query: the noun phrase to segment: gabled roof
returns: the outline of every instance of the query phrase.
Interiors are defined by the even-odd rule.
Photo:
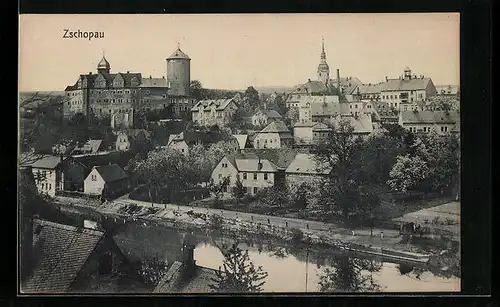
[[[325,124],[320,122],[316,122],[310,121],[308,122],[302,122],[304,123],[299,122],[295,123],[294,127],[307,127],[312,128],[313,131],[332,131],[330,130],[332,129]]]
[[[285,124],[281,121],[274,121],[270,123],[267,126],[259,132],[260,133],[290,133],[290,131]]]
[[[210,137],[210,136],[205,133],[201,132],[193,131],[185,131],[178,134],[171,134],[168,141],[167,146],[172,142],[180,142],[184,141],[189,145],[194,144],[199,142],[203,144],[207,144],[211,142]]]
[[[246,134],[234,134],[232,135],[237,141],[240,149],[245,149],[248,139],[248,135]]]
[[[253,115],[257,115],[261,114],[265,115],[269,118],[274,119],[280,119],[283,117],[275,110],[264,110],[266,111],[259,110]]]
[[[198,111],[211,110],[211,106],[215,106],[216,110],[219,111],[223,111],[233,100],[233,102],[235,101],[231,98],[229,99],[225,99],[205,100],[199,100],[191,110],[192,111]]]
[[[61,156],[47,155],[45,155],[45,156],[26,166],[31,166],[32,168],[49,169],[54,169],[58,167],[60,163],[66,159],[66,157],[61,158]]]
[[[315,104],[311,104],[311,116],[328,116],[328,117],[346,113],[347,105],[348,104],[340,103],[326,103],[328,104],[320,103],[313,103]]]
[[[259,159],[258,155],[248,154],[243,154],[236,157],[235,160],[236,168],[241,172],[277,172],[277,167],[272,162],[266,159]],[[261,163],[261,168],[259,168],[259,163]]]
[[[152,88],[160,87],[161,88],[167,88],[167,82],[165,78],[142,78],[141,83],[139,86],[141,87]]]
[[[60,293],[68,291],[71,285],[79,272],[83,267],[98,244],[104,236],[104,232],[88,229],[78,229],[77,227],[59,224],[43,220],[35,219],[33,222],[35,231],[38,227],[41,231],[34,239],[34,253],[37,258],[33,272],[32,277],[21,285],[21,291],[26,292]]]
[[[211,292],[210,286],[214,283],[211,279],[216,279],[216,272],[214,269],[198,266],[196,266],[194,275],[186,281],[182,279],[182,271],[186,266],[179,261],[175,261],[153,291],[153,293],[207,293]]]
[[[426,89],[431,80],[430,78],[414,78],[410,79],[389,79],[382,85],[381,91],[394,91],[415,90],[421,90]]]
[[[111,165],[97,166],[94,167],[106,183],[114,182],[120,180],[128,178],[128,176],[126,172],[120,167],[116,164],[109,164]]]
[[[419,123],[424,124],[424,123],[433,124],[454,124],[460,121],[460,116],[458,112],[454,111],[448,111],[450,112],[442,111],[420,111],[416,112],[412,111],[402,111],[400,114],[403,124]]]
[[[119,134],[126,134],[129,139],[129,140],[137,138],[140,134],[144,135],[144,137],[149,138],[150,138],[150,134],[147,130],[143,129],[125,129],[127,130],[120,131]]]
[[[344,96],[345,95],[350,95],[354,94],[357,87],[363,84],[357,77],[346,77],[342,78],[341,76],[340,81],[340,86],[343,91]],[[337,79],[330,79],[330,84],[337,86]]]
[[[353,94],[357,94],[359,91],[359,94],[379,94],[381,91],[384,85],[384,83],[379,83],[377,84],[366,84],[358,85],[357,89],[353,92]]]
[[[99,151],[103,142],[103,140],[88,140],[82,147],[78,147],[74,149],[75,153],[77,151],[84,151],[92,153],[95,153]]]
[[[371,116],[367,114],[361,114],[357,116],[344,116],[335,120],[334,125],[338,125],[340,121],[348,121],[349,123],[353,128],[353,133],[362,134],[372,133],[373,131],[373,125],[371,120]]]
[[[290,174],[307,174],[311,175],[320,174],[329,174],[332,168],[326,165],[322,166],[318,162],[313,154],[298,153],[290,164],[286,169],[285,173]]]
[[[183,59],[190,60],[189,56],[186,54],[178,47],[167,59],[167,60],[174,59]]]
[[[245,153],[241,155],[243,155],[246,157],[250,157],[254,159],[264,159],[268,160],[275,165],[277,169],[282,169],[282,170],[286,169],[291,162],[294,158],[297,153],[297,150],[284,150],[280,148],[267,148],[265,149],[245,149]]]

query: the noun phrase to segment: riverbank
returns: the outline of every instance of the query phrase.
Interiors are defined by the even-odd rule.
[[[220,230],[240,238],[247,238],[251,236],[266,236],[290,243],[340,250],[347,252],[418,264],[426,264],[430,262],[437,267],[445,263],[456,263],[456,265],[444,265],[445,269],[457,276],[459,275],[459,259],[449,253],[441,254],[443,250],[448,249],[446,245],[439,246],[436,240],[425,239],[425,244],[419,244],[401,243],[401,238],[398,231],[375,229],[373,237],[368,229],[357,229],[353,235],[350,229],[335,227],[326,223],[277,217],[271,217],[253,214],[244,214],[232,211],[172,205],[154,204],[144,202],[121,199],[117,201],[103,204],[83,202],[79,199],[64,198],[60,205],[80,206],[114,218],[126,220],[135,220],[142,219],[157,222],[166,226],[181,230],[190,230],[211,231]],[[413,238],[421,241],[425,238]],[[384,235],[379,235],[382,230]],[[443,259],[452,256],[451,259]]]

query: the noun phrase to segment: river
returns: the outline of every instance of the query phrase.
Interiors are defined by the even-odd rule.
[[[460,277],[437,275],[424,266],[414,268],[407,264],[399,264],[376,259],[350,255],[337,251],[329,251],[290,246],[282,242],[270,241],[271,239],[251,237],[237,243],[240,248],[248,251],[250,260],[254,262],[256,267],[261,266],[268,275],[262,288],[264,292],[319,292],[322,284],[328,292],[371,292],[375,291],[390,292],[449,292],[460,291]],[[197,265],[216,269],[223,264],[223,255],[220,249],[226,249],[237,241],[229,235],[197,232],[185,232],[145,222],[136,223],[128,222],[115,236],[115,240],[123,251],[132,258],[142,259],[146,258],[157,258],[166,260],[169,264],[180,259],[180,249],[183,241],[188,240],[196,246],[194,255]]]

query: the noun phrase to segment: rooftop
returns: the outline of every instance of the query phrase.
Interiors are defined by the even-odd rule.
[[[111,165],[98,166],[94,167],[101,176],[105,182],[109,183],[128,178],[128,176],[123,169],[116,164],[109,164]]]
[[[454,124],[460,121],[460,114],[456,111],[448,111],[450,112],[442,111],[401,111],[400,114],[403,123],[409,124],[410,123],[420,123],[439,124],[437,123],[446,124]]]
[[[59,293],[67,291],[93,251],[104,236],[104,232],[88,229],[78,229],[77,227],[59,224],[43,220],[35,219],[33,223],[35,231],[40,226],[40,232],[34,239],[34,247],[36,251],[37,260],[31,278],[21,285],[22,292],[32,292]]]
[[[190,60],[189,56],[183,52],[180,48],[179,46],[167,59],[167,60],[176,59],[183,59]]]
[[[290,131],[285,124],[281,121],[274,121],[270,123],[267,126],[259,132],[260,133],[290,133]]]
[[[212,106],[213,108],[214,106],[217,111],[221,111],[225,109],[230,103],[234,99],[230,98],[232,99],[223,99],[205,100],[201,100],[196,103],[191,110],[192,111],[198,111],[211,110]]]
[[[196,266],[194,276],[184,281],[182,277],[182,272],[185,267],[185,265],[178,261],[175,261],[171,266],[163,278],[162,278],[153,292],[156,293],[206,293],[210,292],[210,285],[214,282],[211,280],[216,278],[216,271],[207,267]]]
[[[307,174],[311,175],[318,174],[327,174],[330,172],[331,168],[326,165],[321,166],[316,159],[314,155],[310,154],[302,153],[298,153],[290,164],[287,168],[285,172],[288,174]]]
[[[66,159],[66,157],[57,156],[51,155],[46,155],[41,158],[42,159],[38,159],[34,162],[25,166],[31,166],[32,168],[49,169],[54,169],[58,167],[60,163]]]

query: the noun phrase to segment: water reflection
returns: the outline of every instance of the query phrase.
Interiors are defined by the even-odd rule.
[[[384,291],[460,291],[460,278],[444,278],[436,276],[425,268],[414,268],[408,265],[383,262],[375,258],[361,258],[331,250],[323,250],[313,247],[309,249],[303,246],[292,246],[269,240],[260,236],[249,236],[243,242],[239,242],[239,247],[244,250],[248,250],[251,261],[257,266],[261,266],[268,274],[263,288],[263,292],[317,292],[322,291],[337,292]],[[162,257],[170,263],[181,258],[180,251],[183,242],[188,241],[196,246],[193,254],[198,265],[215,269],[222,265],[224,252],[236,242],[236,238],[218,233],[184,232],[162,227],[136,225],[130,224],[117,237],[121,249],[136,257],[144,257],[148,255],[154,257]]]

